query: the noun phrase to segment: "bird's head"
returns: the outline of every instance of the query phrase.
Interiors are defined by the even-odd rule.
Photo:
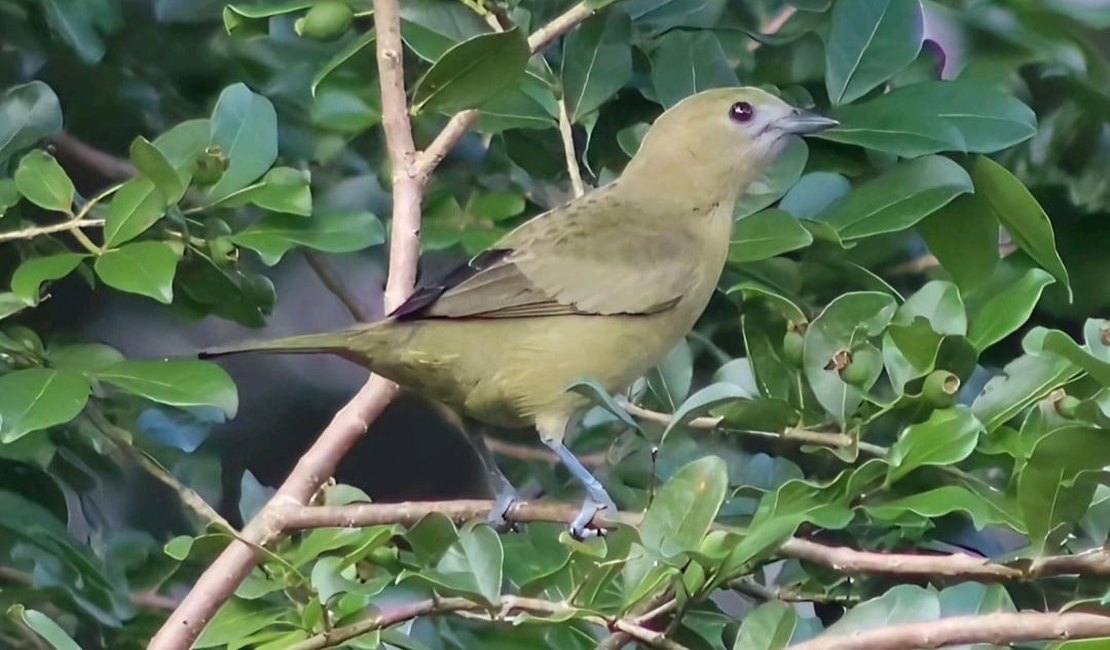
[[[835,127],[839,122],[810,111],[796,108],[776,96],[754,87],[712,89],[690,96],[664,112],[650,128],[626,172],[671,180],[666,185],[691,191],[707,191],[718,188],[725,193],[739,192],[781,152],[790,136],[811,134]]]

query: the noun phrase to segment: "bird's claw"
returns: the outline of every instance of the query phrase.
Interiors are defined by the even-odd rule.
[[[488,523],[499,533],[517,533],[523,531],[519,523],[509,520],[506,516],[515,505],[520,502],[518,496],[515,492],[508,492],[497,495],[495,503],[488,516]]]
[[[590,496],[585,499],[581,509],[569,527],[569,533],[575,540],[582,541],[596,537],[604,537],[606,533],[605,529],[595,524],[594,520],[598,512],[608,509],[613,512],[617,509],[614,503],[606,496],[605,502]]]

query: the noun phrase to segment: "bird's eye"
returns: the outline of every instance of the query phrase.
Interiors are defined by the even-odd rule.
[[[739,123],[747,123],[754,117],[754,109],[750,103],[742,101],[733,104],[729,110],[729,116],[732,121]]]

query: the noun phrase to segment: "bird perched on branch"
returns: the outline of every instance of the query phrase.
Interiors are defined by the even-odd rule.
[[[579,538],[586,534],[598,508],[616,508],[603,487],[563,444],[564,437],[590,405],[586,398],[566,389],[580,379],[591,378],[611,392],[621,391],[657,363],[690,331],[711,298],[727,257],[735,204],[758,175],[783,148],[788,136],[818,132],[838,125],[834,120],[792,106],[755,87],[701,91],[669,109],[656,120],[618,180],[526,222],[436,286],[421,288],[383,321],[343,331],[301,336],[210,351],[203,357],[251,351],[336,354],[455,409],[469,424],[470,434],[478,427],[534,428],[586,491],[586,500],[570,531]],[[471,436],[498,493],[498,506],[490,517],[502,522],[516,495],[477,435]]]

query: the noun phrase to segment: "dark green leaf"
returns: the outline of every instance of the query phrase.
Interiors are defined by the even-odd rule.
[[[830,364],[838,354],[882,333],[895,313],[896,303],[890,295],[876,292],[856,292],[839,296],[810,324],[805,333],[804,372],[819,402],[842,425],[863,401],[863,394],[860,388],[845,382]]]
[[[48,85],[40,81],[33,81],[26,84],[12,86],[0,95],[0,165],[2,165],[14,154],[61,130],[63,122],[62,114],[57,96]]]
[[[985,350],[1018,329],[1028,320],[1044,289],[1055,281],[1049,273],[1039,268],[1011,268],[1009,264],[998,268],[995,275],[968,297],[971,314],[968,335],[969,342],[978,350]]]
[[[1047,351],[1067,359],[1084,370],[1094,379],[1105,387],[1110,385],[1110,363],[1096,356],[1089,348],[1079,346],[1072,338],[1062,331],[1036,327],[1027,336],[1025,343],[1032,352],[1037,353]],[[1090,319],[1087,324],[1094,323],[1100,329],[1106,321],[1099,319]],[[1090,346],[1090,336],[1086,345]]]
[[[106,246],[115,247],[133,239],[147,230],[165,214],[166,198],[156,187],[153,182],[145,178],[136,178],[124,184],[112,198],[106,218],[104,232]]]
[[[730,87],[738,85],[738,81],[716,36],[710,30],[686,31],[670,31],[658,40],[658,44],[651,56],[651,79],[658,101],[669,108],[685,98],[700,91],[720,87]]]
[[[363,56],[362,51],[374,43],[376,34],[373,30],[364,33],[357,40],[353,41],[329,60],[313,78],[311,89],[314,98],[320,86],[328,77],[353,59],[357,60],[356,57]]]
[[[490,29],[476,13],[462,3],[445,3],[439,0],[407,0],[401,4],[402,36],[406,45],[425,61],[434,62],[441,58],[447,50],[457,43],[486,32]]]
[[[892,588],[880,597],[871,599],[852,608],[838,621],[829,627],[819,639],[840,636],[850,636],[868,630],[935,621],[940,618],[941,611],[937,591],[914,585],[900,585]]]
[[[594,16],[568,35],[564,45],[560,76],[568,114],[573,122],[580,123],[583,117],[595,111],[604,103],[616,94],[632,77],[631,26],[630,19],[624,11],[615,10]]]
[[[312,6],[314,0],[273,0],[257,4],[243,5],[234,4],[225,6],[223,10],[223,23],[228,34],[234,36],[249,36],[266,33],[270,18],[306,9]]]
[[[977,530],[982,530],[991,525],[1006,525],[1019,531],[1022,527],[1020,517],[972,491],[960,486],[949,485],[876,505],[868,505],[864,509],[872,518],[890,524],[895,524],[908,513],[931,520],[956,512],[966,513]]]
[[[820,220],[833,226],[844,240],[859,238],[902,230],[911,226],[948,203],[959,195],[974,191],[971,179],[961,166],[949,159],[937,156],[930,156],[900,163],[884,174],[858,187],[844,199],[834,204],[818,216]]]
[[[276,112],[271,102],[263,96],[252,92],[245,84],[238,83],[223,89],[211,116],[209,146],[219,147],[229,160],[229,165],[218,182],[209,189],[208,194],[212,201],[217,201],[246,186],[264,174],[276,159],[278,150],[278,137]]]
[[[966,407],[958,406],[954,408],[934,411],[925,422],[909,426],[891,448],[888,458],[889,465],[886,481],[888,485],[902,478],[918,467],[932,465],[952,465],[966,458],[975,448],[983,426]]]
[[[813,172],[802,176],[781,199],[778,207],[799,219],[813,219],[833,203],[847,195],[851,189],[849,181],[842,175],[831,172]]]
[[[482,115],[476,129],[485,133],[496,133],[510,129],[547,129],[557,127],[558,113],[557,99],[549,84],[543,80],[531,74],[526,74],[516,86],[502,92],[479,108]]]
[[[315,215],[308,219],[289,215],[275,214],[266,217],[233,236],[231,241],[257,252],[264,263],[271,266],[280,261],[287,251],[298,245],[330,253],[347,253],[384,243],[384,228],[376,216],[367,212],[335,212]]]
[[[953,280],[965,293],[977,287],[992,275],[999,260],[999,224],[979,194],[968,194],[959,197],[921,221],[917,227],[924,238],[930,251]]]
[[[702,415],[717,407],[727,403],[743,399],[749,399],[755,396],[747,390],[735,384],[726,382],[712,384],[701,389],[685,400],[674,413],[670,422],[664,430],[660,444],[662,445],[669,433],[675,429],[684,426],[693,419]]]
[[[1071,296],[1068,274],[1058,254],[1051,222],[1039,204],[1021,182],[1002,166],[988,158],[982,156],[975,159],[972,170],[976,194],[982,196],[997,218],[1019,247],[1063,284],[1068,287],[1068,295]]]
[[[750,262],[769,258],[810,245],[813,241],[812,235],[789,213],[780,209],[769,209],[738,220],[734,226],[729,251],[729,260],[733,262]]]
[[[35,368],[13,372],[0,376],[0,442],[11,443],[28,433],[68,422],[77,416],[86,404],[90,389],[88,381],[78,373],[56,369]]]
[[[821,134],[823,138],[907,157],[950,151],[973,153],[990,153],[1007,148],[1032,137],[1036,131],[1036,117],[1030,108],[1011,95],[971,81],[928,81],[902,87],[863,104],[844,107],[834,113],[841,124],[840,128]]]
[[[762,210],[781,198],[799,180],[808,160],[808,147],[801,138],[790,138],[783,151],[771,164],[764,167],[742,196],[734,211],[734,218],[741,219]]]
[[[413,112],[434,111],[449,113],[476,107],[518,81],[523,74],[530,54],[526,36],[518,27],[508,31],[475,36],[452,47],[442,55],[416,84],[413,90],[412,108]]]
[[[118,249],[109,251],[97,258],[93,266],[98,276],[105,284],[121,291],[147,296],[167,304],[173,300],[172,284],[178,262],[182,253],[182,246],[176,243],[155,241],[128,244]]]
[[[504,556],[499,536],[488,525],[480,524],[463,530],[454,544],[449,547],[434,569],[418,572],[404,572],[398,579],[413,579],[432,585],[445,592],[476,597],[487,603],[496,603],[500,600]]]
[[[13,178],[19,191],[27,200],[47,210],[66,213],[70,211],[75,195],[75,187],[64,170],[51,155],[43,151],[31,151],[21,160]]]
[[[984,387],[982,392],[972,404],[972,413],[986,426],[987,432],[992,432],[1023,411],[1032,404],[1080,373],[1080,369],[1069,361],[1054,355],[1036,356],[1028,354],[1019,357],[1006,365],[1000,374],[991,379]]]
[[[18,267],[12,277],[11,284],[12,293],[27,305],[37,305],[40,299],[40,287],[45,282],[64,278],[77,268],[86,255],[73,253],[63,253],[54,255],[29,259]]]
[[[568,386],[567,390],[586,397],[591,401],[619,419],[630,428],[639,429],[638,424],[613,398],[602,386],[592,379],[582,379]]]
[[[229,419],[234,417],[238,407],[238,398],[235,384],[222,368],[207,362],[191,360],[177,360],[179,361],[121,362],[96,371],[93,375],[96,379],[113,385],[125,391],[161,403],[179,407],[204,406],[214,406],[220,408]]]
[[[141,175],[152,182],[168,203],[177,203],[184,194],[186,186],[172,165],[159,148],[141,136],[137,136],[132,142],[130,149],[130,157],[132,162]]]
[[[85,63],[92,64],[100,62],[107,49],[96,27],[97,21],[104,19],[96,12],[113,13],[119,11],[112,5],[103,5],[95,6],[86,0],[44,0],[42,4],[49,24],[80,57]]]
[[[919,0],[839,0],[833,9],[831,26],[826,43],[826,86],[829,98],[834,105],[845,104],[861,97],[913,62],[921,49],[924,27],[923,10]]]

